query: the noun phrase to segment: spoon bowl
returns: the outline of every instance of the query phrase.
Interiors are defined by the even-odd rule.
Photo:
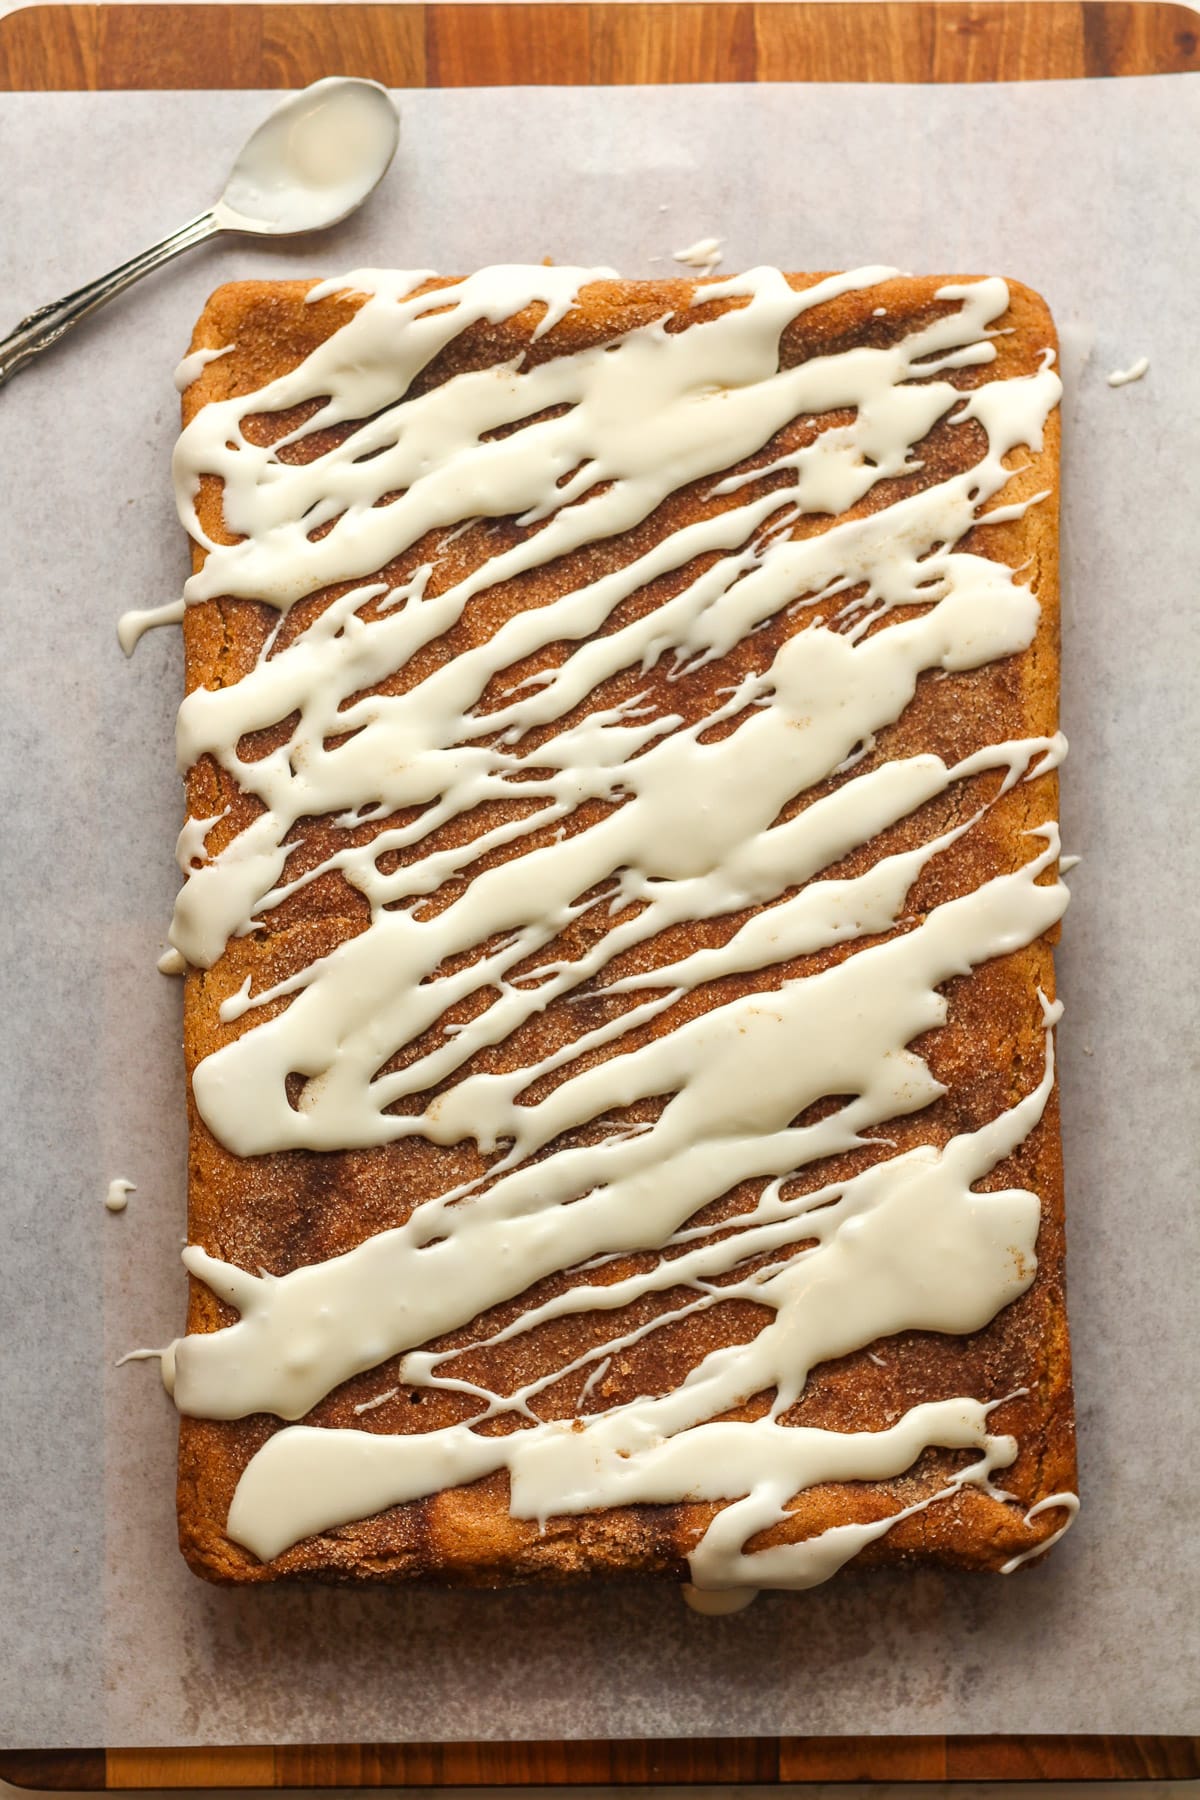
[[[283,100],[251,136],[236,159],[222,195],[215,205],[146,251],[97,280],[27,316],[0,344],[0,385],[89,314],[157,268],[222,231],[273,237],[318,231],[342,221],[364,201],[387,172],[399,140],[399,117],[385,89],[371,80],[330,76]]]
[[[237,157],[214,215],[221,228],[262,235],[286,235],[323,229],[344,219],[368,197],[387,171],[399,142],[399,117],[384,87],[366,79],[329,77],[284,100],[254,132]]]

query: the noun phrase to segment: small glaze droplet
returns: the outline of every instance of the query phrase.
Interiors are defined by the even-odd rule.
[[[136,1185],[125,1178],[117,1177],[110,1182],[107,1191],[105,1201],[106,1208],[113,1213],[123,1212],[126,1208],[129,1194],[136,1191]]]
[[[689,267],[711,274],[718,266],[722,260],[723,248],[723,240],[716,237],[707,237],[673,253],[674,260]]]
[[[693,1611],[703,1616],[714,1617],[725,1616],[745,1610],[757,1598],[758,1590],[750,1587],[738,1587],[716,1590],[699,1589],[689,1583],[684,1583],[681,1590],[685,1604]]]
[[[1115,388],[1139,381],[1147,372],[1149,368],[1149,360],[1147,356],[1142,356],[1126,370],[1115,370],[1109,374],[1107,380],[1110,387]]]

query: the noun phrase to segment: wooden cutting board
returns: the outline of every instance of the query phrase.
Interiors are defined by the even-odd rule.
[[[0,91],[292,87],[332,72],[368,76],[393,86],[557,85],[788,80],[950,82],[1119,76],[1189,71],[1200,67],[1200,14],[1167,0],[846,0],[807,5],[800,0],[596,0],[591,4],[457,4],[437,4],[33,5],[0,19]]]
[[[1164,0],[699,0],[596,0],[592,3],[360,4],[36,4],[0,18],[0,92],[296,87],[330,73],[365,75],[397,87],[788,81],[969,82],[1181,73],[1200,69],[1200,14]],[[931,1736],[835,1737],[306,1746],[0,1751],[0,1778],[45,1789],[477,1786],[983,1780],[1200,1779],[1200,1737]]]

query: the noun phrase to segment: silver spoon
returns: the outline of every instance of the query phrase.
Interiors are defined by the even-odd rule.
[[[105,276],[30,314],[0,345],[0,385],[28,361],[62,337],[76,323],[153,270],[222,231],[274,237],[321,230],[344,219],[368,197],[386,172],[397,146],[400,120],[386,91],[374,81],[331,76],[286,99],[261,124],[240,151],[218,203],[168,237]]]

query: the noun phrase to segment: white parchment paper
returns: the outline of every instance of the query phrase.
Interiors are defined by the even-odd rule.
[[[799,87],[407,93],[401,153],[387,184],[360,216],[324,240],[266,249],[233,240],[195,253],[98,317],[0,394],[0,1132],[0,1335],[0,1742],[5,1746],[777,1733],[1200,1731],[1199,1557],[1194,1512],[1197,1099],[1197,521],[1200,517],[1200,385],[1195,296],[1200,289],[1199,82],[1187,77],[971,88]],[[462,271],[491,260],[604,261],[632,275],[672,270],[671,251],[712,233],[725,238],[727,269],[765,260],[804,270],[882,261],[921,271],[1012,273],[1046,292],[1064,333],[1066,427],[1064,721],[1074,745],[1063,792],[1066,850],[1082,853],[1061,959],[1072,1322],[1076,1352],[1084,1513],[1046,1566],[1013,1581],[904,1573],[855,1576],[718,1621],[687,1614],[671,1587],[509,1594],[213,1590],[189,1575],[174,1546],[174,1416],[152,1365],[112,1366],[127,1347],[165,1342],[182,1324],[185,1169],[178,989],[154,971],[176,879],[171,852],[182,806],[170,739],[182,668],[176,634],[156,632],[126,664],[113,634],[120,610],[174,596],[186,570],[167,474],[178,409],[170,375],[209,288],[239,275],[328,273],[371,264]],[[274,97],[245,93],[7,95],[0,104],[0,296],[14,319],[155,239],[216,194],[231,150]],[[139,1184],[124,1215],[106,1214],[103,1194],[117,1173]],[[1104,377],[1145,353],[1147,379],[1114,391]]]

